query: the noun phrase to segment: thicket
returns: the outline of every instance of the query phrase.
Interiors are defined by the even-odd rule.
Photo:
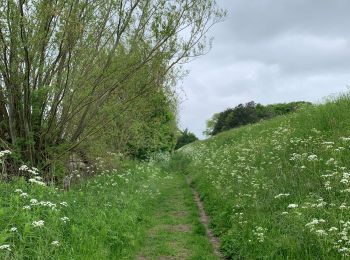
[[[176,138],[176,98],[173,88],[176,82],[182,75],[181,64],[196,56],[203,54],[210,48],[210,42],[205,35],[211,26],[222,19],[226,13],[217,7],[215,0],[144,0],[66,0],[18,1],[0,1],[0,150],[11,150],[11,155],[6,164],[2,164],[2,170],[12,175],[18,173],[18,166],[24,163],[39,167],[47,175],[64,174],[68,161],[69,154],[76,152],[102,156],[107,150],[144,159],[150,152],[174,149]]]
[[[311,103],[302,101],[296,102],[273,104],[264,106],[256,102],[252,101],[245,104],[240,104],[233,108],[229,108],[222,112],[214,114],[212,118],[207,121],[207,129],[203,132],[208,136],[213,136],[221,132],[241,126],[258,122],[262,120],[273,118],[273,117],[290,113],[296,111],[300,108],[304,106],[311,105]]]
[[[186,128],[184,131],[181,131],[176,144],[175,149],[178,149],[186,145],[198,140],[198,139],[195,134],[191,132]]]

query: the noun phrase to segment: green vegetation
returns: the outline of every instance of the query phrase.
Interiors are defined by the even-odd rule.
[[[139,259],[160,259],[168,257],[172,257],[176,259],[219,259],[213,253],[204,228],[199,220],[198,210],[193,200],[193,195],[188,185],[185,180],[184,175],[177,172],[173,172],[168,177],[161,188],[161,194],[158,199],[152,210],[154,214],[153,218],[151,219],[145,242],[139,253]]]
[[[269,119],[279,115],[287,114],[296,111],[302,107],[311,105],[311,103],[301,101],[297,102],[274,104],[263,106],[252,101],[245,104],[240,104],[234,108],[229,108],[222,112],[214,114],[212,118],[207,121],[207,128],[203,133],[208,136],[215,135],[221,132],[234,128],[249,124],[255,123],[265,119]]]
[[[149,210],[160,195],[159,187],[161,187],[168,176],[152,163],[145,164],[130,164],[119,170],[103,170],[101,164],[98,176],[83,181],[70,191],[65,193],[53,187],[42,186],[37,183],[29,184],[22,179],[8,183],[0,183],[1,200],[0,205],[0,259],[132,259],[143,241],[149,220],[154,212]],[[37,177],[41,176],[34,170],[21,168],[29,172]]]
[[[7,259],[151,259],[158,259],[162,257],[175,257],[183,259],[218,259],[213,253],[204,228],[200,222],[198,210],[193,200],[193,195],[183,175],[176,172],[176,167],[169,168],[169,156],[163,155],[156,160],[140,163],[128,162],[120,169],[107,170],[105,161],[101,159],[98,166],[98,175],[87,180],[83,180],[67,193],[52,187],[45,186],[37,169],[22,166],[21,170],[33,176],[29,184],[23,178],[7,183],[0,183],[1,200],[0,205],[0,259]],[[108,161],[113,161],[114,154]]]
[[[59,0],[21,1],[9,0],[0,2],[0,247],[0,259],[132,259],[138,256],[146,238],[149,225],[166,225],[166,219],[153,219],[158,210],[165,211],[167,200],[174,194],[184,195],[184,200],[177,203],[176,208],[188,211],[188,216],[182,220],[192,231],[185,234],[168,234],[169,239],[179,239],[179,245],[166,253],[170,255],[178,255],[177,247],[187,250],[186,257],[196,257],[202,254],[212,258],[210,244],[201,230],[189,189],[185,184],[184,179],[172,172],[173,177],[169,177],[160,162],[157,167],[151,159],[158,153],[168,154],[174,151],[178,133],[176,83],[184,76],[183,64],[209,51],[212,41],[205,35],[211,27],[222,20],[227,13],[217,6],[216,0],[135,0]],[[192,140],[193,136],[186,132],[185,142]],[[156,252],[146,251],[152,256],[156,256]],[[168,161],[166,155],[161,161]],[[144,160],[136,163],[131,160]]]
[[[185,131],[181,131],[181,135],[178,137],[177,142],[175,148],[176,149],[178,149],[182,147],[183,146],[198,140],[198,139],[195,135],[195,134],[191,132],[187,129],[183,130]]]
[[[67,166],[70,154],[78,152],[89,159],[104,155],[106,151],[124,154],[135,158],[147,158],[152,151],[172,151],[176,142],[176,113],[177,101],[174,88],[177,81],[184,73],[180,65],[210,50],[210,39],[206,38],[207,31],[225,16],[225,12],[218,7],[215,0],[174,0],[170,1],[158,0],[133,1],[129,0],[96,0],[20,1],[10,0],[0,2],[0,150],[11,150],[12,161],[0,169],[10,175],[20,175],[18,169],[23,163],[38,167],[46,179],[57,179],[70,174]]]
[[[350,181],[350,116],[350,95],[344,95],[323,105],[312,106],[294,113],[222,133],[205,141],[195,143],[180,149],[178,157],[182,156],[181,162],[183,170],[201,195],[206,209],[212,220],[212,227],[221,240],[221,247],[226,256],[233,259],[347,259],[350,255],[350,207],[349,203]]]

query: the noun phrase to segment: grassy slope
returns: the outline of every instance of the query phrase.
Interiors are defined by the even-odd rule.
[[[221,238],[222,248],[227,256],[234,259],[340,259],[350,254],[350,239],[348,235],[350,228],[350,205],[349,199],[350,185],[350,128],[350,97],[345,96],[324,105],[313,107],[299,113],[226,132],[202,142],[197,142],[182,149],[177,162],[188,166],[183,168],[203,198],[206,209],[211,217],[214,230]]]
[[[157,167],[147,164],[132,166],[120,172],[112,171],[108,172],[104,171],[98,176],[91,179],[81,186],[64,193],[53,188],[27,184],[23,181],[12,183],[0,183],[0,192],[1,196],[0,207],[0,245],[10,245],[11,251],[0,249],[0,259],[131,259],[136,253],[145,236],[149,218],[152,213],[148,209],[156,200],[159,195],[158,187],[161,186],[167,175]],[[33,227],[33,221],[43,220],[45,224],[41,227]],[[52,245],[52,241],[60,241],[58,246]],[[10,229],[14,227],[18,229],[14,233]],[[67,217],[66,223],[60,218]],[[30,209],[24,209],[23,206],[30,206]],[[35,198],[39,203],[30,201]],[[66,202],[67,206],[61,205],[62,202]],[[47,200],[51,203],[41,203]],[[16,192],[16,188],[23,190]]]

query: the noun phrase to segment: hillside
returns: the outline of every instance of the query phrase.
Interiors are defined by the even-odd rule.
[[[350,95],[345,95],[321,105],[313,106],[291,115],[278,117],[274,119],[224,132],[210,139],[185,146],[176,156],[179,164],[200,194],[206,209],[212,220],[212,227],[221,240],[221,248],[226,256],[233,259],[341,259],[350,255],[350,239],[348,235],[350,228],[350,206],[348,201],[350,189],[350,145]]]

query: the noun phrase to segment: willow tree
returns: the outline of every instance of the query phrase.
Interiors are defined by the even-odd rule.
[[[47,148],[67,143],[66,151],[71,150],[92,135],[103,130],[126,107],[135,100],[148,93],[156,81],[165,78],[184,62],[207,51],[211,43],[205,36],[209,28],[224,16],[224,12],[218,8],[214,0],[5,0],[0,3],[0,147],[8,147],[18,151],[24,160],[37,164],[48,159]],[[128,90],[129,81],[146,68],[153,70],[136,90],[130,91],[131,95],[118,95]],[[118,110],[106,116],[100,117],[103,107],[115,99],[119,101]]]

